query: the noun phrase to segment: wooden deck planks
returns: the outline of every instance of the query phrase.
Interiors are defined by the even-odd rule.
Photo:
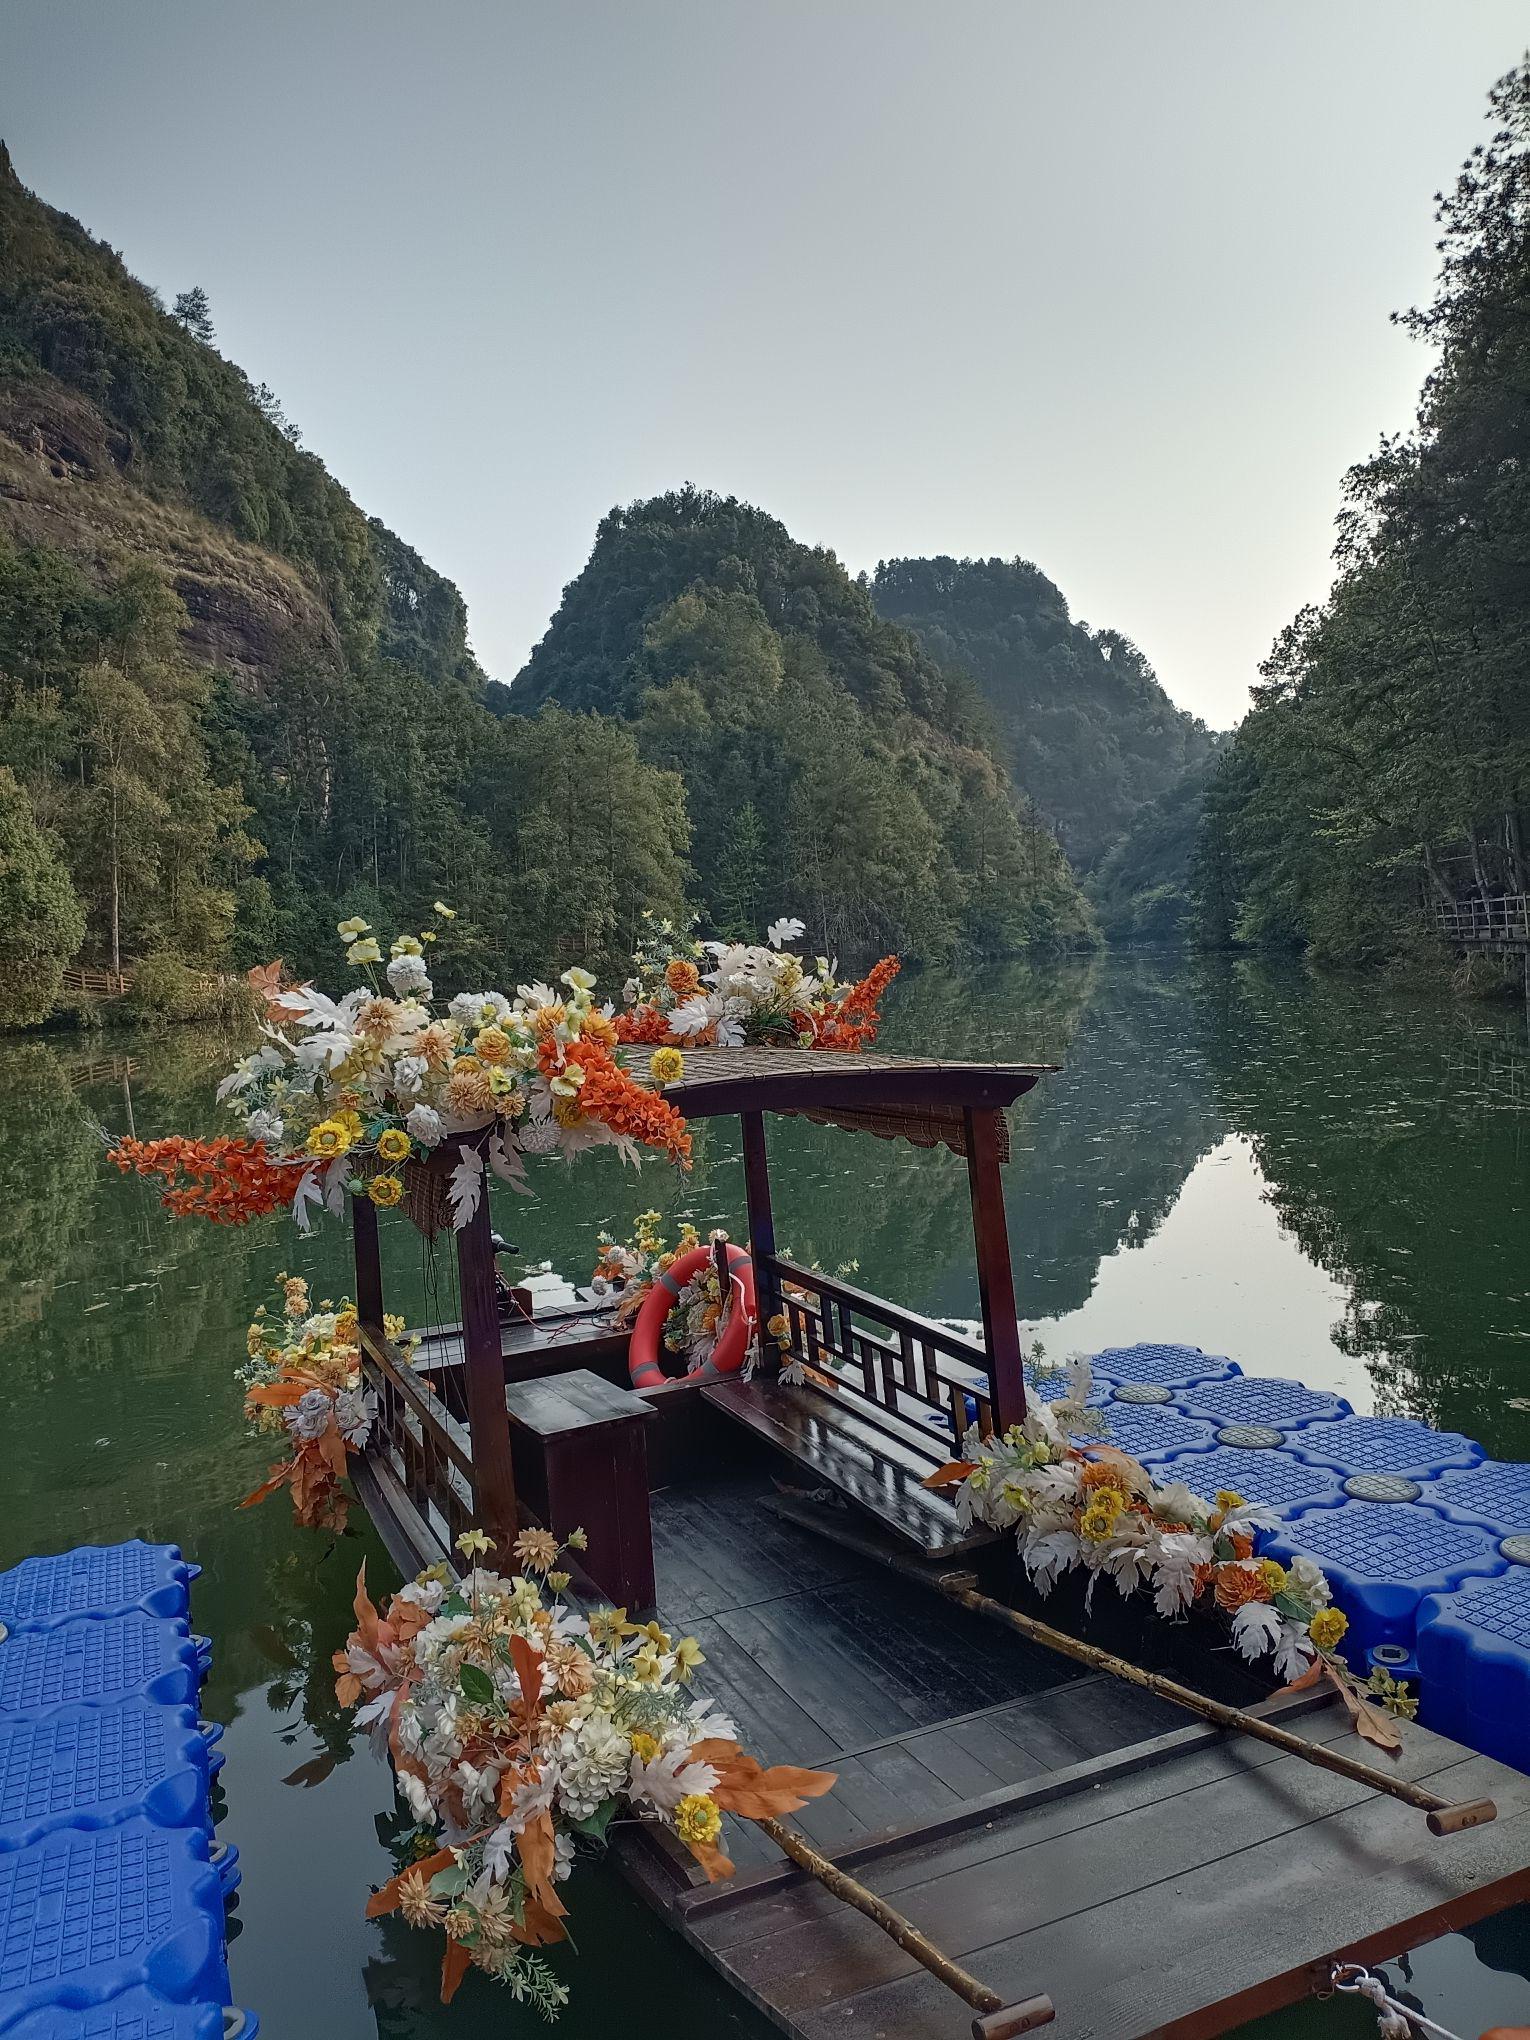
[[[997,1818],[951,1837],[911,1843],[857,1873],[1006,1998],[1046,1990],[1058,2005],[1058,2030],[1108,2040],[1159,2030],[1210,2034],[1301,1993],[1303,1964],[1448,1905],[1484,1913],[1509,1899],[1466,1895],[1516,1878],[1530,1891],[1530,1779],[1420,1731],[1411,1733],[1399,1769],[1454,1797],[1497,1796],[1499,1823],[1436,1842],[1415,1810],[1260,1745],[1217,1743],[1081,1794]],[[742,1989],[796,2033],[904,2040],[957,2029],[958,2007],[878,1931],[807,1883],[694,1918],[687,1931]],[[1328,1711],[1306,1733],[1354,1746],[1345,1724]],[[1236,1996],[1239,2009],[1224,2018],[1205,2009]]]

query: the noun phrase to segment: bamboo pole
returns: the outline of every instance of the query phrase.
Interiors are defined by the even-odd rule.
[[[772,1512],[801,1525],[816,1528],[834,1540],[940,1591],[958,1604],[1003,1623],[1046,1648],[1150,1692],[1222,1728],[1260,1740],[1294,1756],[1400,1800],[1426,1813],[1429,1832],[1442,1837],[1495,1820],[1497,1807],[1491,1799],[1451,1803],[1414,1784],[1298,1736],[1251,1712],[1212,1699],[1159,1673],[1152,1672],[1027,1615],[978,1591],[971,1572],[941,1572],[893,1551],[879,1541],[828,1518],[826,1512],[784,1495],[766,1501]]]
[[[952,1601],[1011,1627],[1030,1640],[1085,1665],[1139,1687],[1225,1729],[1250,1736],[1308,1762],[1393,1797],[1425,1813],[1430,1832],[1439,1837],[1487,1823],[1497,1816],[1492,1799],[1452,1803],[1414,1784],[1320,1744],[1314,1743],[1243,1709],[1215,1700],[1162,1674],[1148,1670],[1027,1615],[976,1590],[972,1574],[954,1573],[940,1576],[935,1583]]]
[[[975,2040],[1005,2040],[1051,2021],[1056,2013],[1050,1998],[1041,1994],[1007,2007],[1001,1997],[936,1947],[910,1920],[819,1852],[804,1837],[775,1818],[764,1817],[753,1821],[790,1859],[820,1882],[833,1896],[857,1910],[874,1923],[911,1957],[974,2010],[971,2028]]]

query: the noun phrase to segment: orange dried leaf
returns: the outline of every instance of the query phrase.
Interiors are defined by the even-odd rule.
[[[450,1866],[454,1859],[450,1848],[443,1849],[417,1863],[409,1865],[376,1891],[369,1899],[365,1910],[367,1918],[375,1918],[395,1911],[400,1903],[398,1888],[405,1877],[417,1869],[427,1880],[437,1872]]]
[[[969,1476],[975,1469],[975,1463],[959,1460],[952,1460],[945,1463],[923,1479],[921,1485],[927,1489],[935,1490],[958,1484]]]
[[[459,1942],[448,1939],[442,1961],[440,1999],[443,2004],[449,2004],[471,1964],[471,1957],[467,1948]]]

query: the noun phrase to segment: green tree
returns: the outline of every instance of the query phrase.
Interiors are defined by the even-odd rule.
[[[57,1002],[64,967],[74,958],[84,940],[85,919],[65,865],[35,821],[28,796],[10,769],[0,766],[0,1027],[32,1026],[46,1018]]]
[[[194,287],[177,295],[173,303],[172,316],[197,340],[210,347],[215,337],[208,295],[201,286]]]

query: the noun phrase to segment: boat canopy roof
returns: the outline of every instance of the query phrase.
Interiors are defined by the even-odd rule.
[[[965,1113],[995,1110],[1009,1105],[1058,1065],[943,1061],[870,1052],[839,1052],[822,1049],[705,1046],[684,1049],[685,1074],[663,1092],[688,1119],[772,1111],[930,1147],[941,1145],[966,1155]],[[644,1063],[635,1057],[631,1073],[638,1081],[653,1085]],[[1007,1159],[1007,1137],[1000,1142]]]

